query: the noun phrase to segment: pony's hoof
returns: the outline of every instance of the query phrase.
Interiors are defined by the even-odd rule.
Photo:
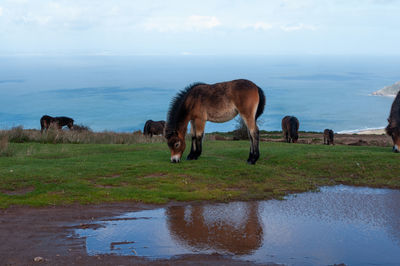
[[[257,162],[256,161],[252,159],[248,159],[247,162],[248,164],[253,165]]]
[[[194,155],[190,154],[189,154],[186,159],[189,160],[197,160],[198,157]]]

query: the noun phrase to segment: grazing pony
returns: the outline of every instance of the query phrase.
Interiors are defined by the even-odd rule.
[[[177,94],[177,96],[172,100],[168,114],[166,129],[166,137],[171,154],[171,162],[175,163],[180,161],[186,146],[185,139],[188,123],[190,122],[191,126],[192,138],[191,150],[187,157],[188,160],[196,160],[201,155],[202,149],[202,142],[204,131],[206,121],[222,123],[231,120],[238,114],[240,114],[247,126],[251,145],[249,156],[247,162],[250,164],[255,164],[259,157],[259,131],[256,122],[257,119],[263,112],[265,104],[265,97],[263,91],[259,87],[249,80],[240,79],[231,81],[212,84],[196,83],[189,86]]]
[[[324,132],[324,144],[329,145],[331,144],[334,145],[334,134],[333,130],[329,129],[325,129]]]
[[[390,136],[392,137],[393,143],[393,151],[397,153],[398,152],[400,152],[400,90],[397,95],[392,104],[390,114],[388,120],[388,125],[386,128],[386,133]]]
[[[296,143],[298,139],[298,136],[299,122],[297,118],[293,116],[285,116],[282,120],[282,129],[285,140],[289,143]]]
[[[61,116],[63,117],[52,117],[47,115],[43,115],[40,120],[41,128],[41,132],[42,134],[44,129],[45,130],[47,131],[51,124],[55,124],[56,125],[58,129],[60,129],[64,126],[67,126],[71,131],[73,128],[74,121],[72,118]]]
[[[196,249],[206,247],[214,249],[218,251],[227,252],[240,255],[251,254],[263,244],[263,228],[259,212],[259,206],[258,202],[252,201],[247,202],[239,202],[233,205],[201,206],[203,205],[185,206],[175,206],[166,208],[166,222],[169,231],[174,239],[188,247],[191,247]],[[229,215],[220,215],[221,212],[231,214]]]
[[[164,121],[159,121],[147,120],[144,127],[143,134],[146,135],[150,135],[151,138],[154,135],[164,135],[165,126],[166,122]]]

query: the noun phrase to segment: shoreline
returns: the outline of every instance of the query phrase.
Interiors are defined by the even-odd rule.
[[[368,128],[366,129],[357,130],[341,131],[336,133],[339,134],[345,134],[352,135],[350,134],[365,135],[386,135],[385,128]]]

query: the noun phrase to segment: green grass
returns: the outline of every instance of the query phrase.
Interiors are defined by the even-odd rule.
[[[288,193],[305,191],[315,189],[322,185],[345,184],[363,186],[400,188],[400,156],[391,152],[391,148],[371,147],[334,146],[275,143],[261,143],[261,157],[255,166],[246,164],[249,147],[248,141],[205,141],[202,156],[196,161],[184,161],[179,164],[170,164],[169,159],[170,155],[166,143],[147,143],[127,145],[109,144],[51,144],[29,143],[10,143],[9,147],[12,151],[12,156],[0,157],[0,208],[6,208],[12,205],[45,206],[79,203],[81,204],[122,201],[136,201],[150,203],[164,203],[170,201],[214,200],[221,201],[280,198]]]

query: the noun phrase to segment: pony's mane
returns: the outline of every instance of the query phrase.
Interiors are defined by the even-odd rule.
[[[189,92],[195,87],[199,85],[203,85],[206,84],[201,82],[197,82],[192,84],[191,84],[184,88],[183,90],[179,91],[177,95],[172,99],[167,116],[166,131],[166,136],[167,136],[177,129],[178,123],[182,121],[184,114],[186,113],[183,107],[184,107],[184,103]]]

